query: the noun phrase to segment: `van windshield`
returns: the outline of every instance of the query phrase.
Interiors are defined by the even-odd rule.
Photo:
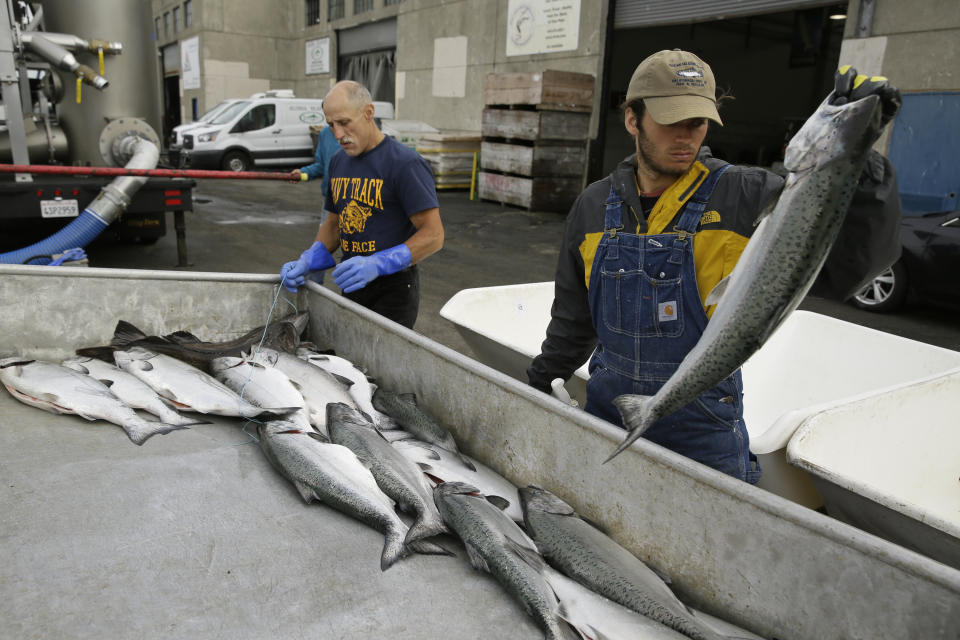
[[[198,118],[198,121],[203,122],[209,122],[216,116],[230,105],[233,101],[222,101],[207,111]]]
[[[231,121],[239,113],[247,107],[251,103],[248,101],[240,101],[230,105],[219,114],[216,115],[209,123],[214,125],[225,124]]]

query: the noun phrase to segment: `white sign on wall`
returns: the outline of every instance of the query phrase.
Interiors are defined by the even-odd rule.
[[[305,46],[305,71],[307,75],[318,74],[325,74],[330,72],[330,59],[329,55],[330,43],[330,37],[325,37],[312,40],[306,41]]]
[[[573,50],[578,47],[579,28],[581,4],[580,0],[509,0],[507,22],[506,55],[513,56]]]
[[[183,89],[199,89],[201,86],[201,80],[199,54],[199,37],[195,36],[181,42],[180,47],[180,66],[182,77]]]

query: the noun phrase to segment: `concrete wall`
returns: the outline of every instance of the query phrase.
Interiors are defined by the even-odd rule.
[[[850,0],[849,18],[845,35],[844,54],[869,48],[871,58],[879,67],[878,71],[887,77],[903,91],[943,91],[960,90],[960,3],[955,0],[913,0],[909,3],[895,0],[878,0],[870,28],[870,38],[855,38],[856,17],[860,9],[860,0]]]
[[[301,97],[323,97],[336,80],[337,31],[392,17],[397,17],[397,118],[421,120],[441,129],[480,130],[484,80],[487,73],[555,69],[588,73],[596,78],[595,105],[600,103],[600,79],[608,3],[582,0],[577,49],[549,54],[506,56],[508,0],[407,0],[401,4],[384,6],[382,0],[375,0],[373,9],[354,16],[352,0],[345,1],[345,17],[328,22],[326,0],[321,1],[320,23],[307,26],[303,0],[193,0],[194,26],[158,41],[158,47],[199,34],[203,75],[201,89],[182,91],[183,114],[190,120],[190,99],[199,98],[199,113],[227,97],[236,97],[267,89],[291,88]],[[305,42],[329,36],[331,73],[305,75]],[[154,16],[161,16],[183,1],[153,0]],[[597,117],[593,117],[592,132],[596,133]]]
[[[857,37],[858,16],[861,9],[861,0],[850,0],[844,41],[840,57],[840,64],[852,64],[859,72],[871,75],[884,75],[903,92],[960,91],[960,3],[955,0],[913,0],[909,3],[895,0],[877,0],[872,21],[867,23],[869,36]],[[875,146],[883,152],[888,148],[891,126]]]
[[[594,105],[599,105],[602,62],[607,12],[606,3],[586,0],[581,3],[578,49],[548,54],[506,56],[508,0],[408,0],[409,7],[398,16],[397,79],[397,117],[422,120],[440,129],[462,129],[479,131],[483,106],[484,81],[487,73],[540,71],[550,69],[589,73],[595,77]],[[596,115],[591,124],[591,136],[597,132]]]

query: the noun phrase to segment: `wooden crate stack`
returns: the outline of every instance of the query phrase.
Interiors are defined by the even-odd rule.
[[[469,189],[474,171],[474,162],[476,154],[480,151],[481,137],[480,133],[475,131],[444,131],[424,134],[419,138],[416,151],[429,163],[434,174],[436,189]]]
[[[485,87],[485,106],[482,116],[482,136],[478,190],[479,198],[520,206],[530,210],[556,211],[566,213],[581,190],[586,161],[586,150],[593,97],[594,77],[589,74],[548,70],[535,73],[500,73],[487,75]]]

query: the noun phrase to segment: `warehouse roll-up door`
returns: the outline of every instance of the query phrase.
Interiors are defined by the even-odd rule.
[[[813,8],[838,4],[837,0],[616,0],[614,19],[616,29],[625,29],[661,25],[700,22],[768,13]]]

